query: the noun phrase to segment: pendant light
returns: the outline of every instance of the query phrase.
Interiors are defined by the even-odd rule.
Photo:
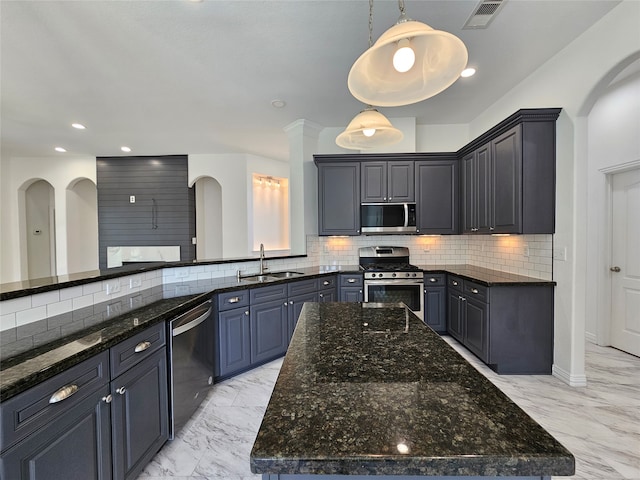
[[[402,132],[394,127],[388,119],[374,108],[369,106],[354,117],[345,130],[336,139],[336,144],[341,147],[348,149],[365,150],[394,144],[402,140],[403,136]]]
[[[354,117],[347,127],[336,139],[336,144],[341,147],[347,149],[364,150],[381,147],[397,143],[402,140],[403,134],[400,130],[396,129],[386,117],[369,104],[364,110]],[[369,48],[371,48],[372,38],[373,0],[369,0]]]
[[[381,106],[401,106],[419,102],[440,93],[456,81],[467,64],[468,52],[463,42],[457,37],[445,31],[435,30],[430,26],[407,17],[405,13],[404,0],[398,0],[400,16],[396,24],[382,34],[375,44],[362,54],[353,65],[348,75],[348,87],[354,97],[366,104]]]

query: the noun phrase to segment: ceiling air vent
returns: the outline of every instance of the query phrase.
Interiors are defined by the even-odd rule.
[[[484,0],[479,3],[463,27],[463,29],[482,29],[487,28],[489,24],[495,17],[499,11],[506,2],[506,0]]]

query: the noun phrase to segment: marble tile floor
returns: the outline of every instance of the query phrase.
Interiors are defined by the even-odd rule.
[[[443,337],[472,364],[572,452],[576,458],[576,475],[572,477],[553,477],[557,479],[572,478],[578,480],[640,480],[640,359],[611,348],[586,343],[586,369],[588,385],[582,388],[570,387],[553,376],[501,376],[496,374],[450,337]],[[282,362],[280,359],[216,385],[199,410],[175,440],[167,443],[139,476],[137,480],[255,480],[261,477],[250,472],[248,457]]]

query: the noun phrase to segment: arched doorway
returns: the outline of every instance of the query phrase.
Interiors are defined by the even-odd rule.
[[[67,241],[67,261],[68,273],[76,273],[98,269],[98,229],[97,206],[97,189],[95,183],[88,179],[84,178],[76,180],[69,185],[66,192],[66,219]]]
[[[55,209],[54,188],[46,180],[35,180],[24,189],[23,231],[26,242],[26,270],[27,278],[31,279],[56,276],[55,236]]]
[[[211,177],[199,177],[195,183],[196,221],[196,236],[197,240],[196,249],[196,257],[198,260],[215,259],[223,258],[222,214],[223,216],[222,199],[222,186],[217,180]]]

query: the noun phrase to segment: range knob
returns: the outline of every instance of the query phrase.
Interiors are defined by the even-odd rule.
[[[394,274],[393,272],[392,277],[396,277],[397,276],[395,272]]]

